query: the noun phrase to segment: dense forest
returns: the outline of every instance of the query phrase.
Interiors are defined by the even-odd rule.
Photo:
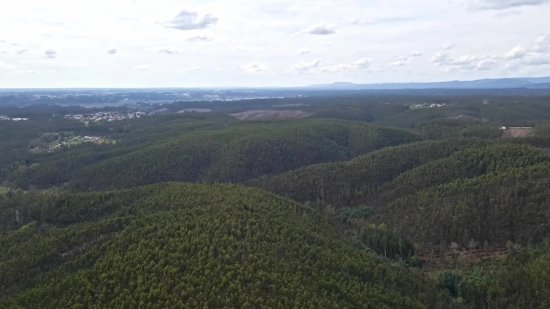
[[[127,111],[128,107],[84,109],[76,106],[0,107],[0,115],[28,117],[28,121],[0,121],[0,308],[484,308],[547,308],[550,303],[550,164],[550,102],[543,96],[362,94],[355,96],[316,97],[218,102],[176,102],[155,107],[169,112],[115,121],[77,121],[62,115],[102,111]],[[231,114],[250,110],[301,111],[309,116],[302,119],[265,119],[239,120]],[[210,109],[209,113],[176,112],[188,108]]]
[[[312,209],[265,192],[249,188],[225,185],[163,184],[126,191],[55,196],[39,195],[26,196],[20,201],[17,196],[7,197],[10,209],[21,209],[21,217],[12,217],[13,231],[0,239],[2,249],[0,306],[11,308],[241,308],[263,307],[276,308],[445,308],[445,297],[419,271],[396,268],[340,240]]]

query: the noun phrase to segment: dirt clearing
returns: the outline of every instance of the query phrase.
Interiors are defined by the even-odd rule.
[[[532,127],[508,127],[503,130],[504,131],[502,137],[526,137],[532,134],[534,128]]]
[[[252,110],[243,112],[229,115],[237,118],[241,120],[260,120],[267,119],[288,118],[292,118],[299,119],[308,117],[312,115],[311,113],[307,113],[303,111],[297,110]]]

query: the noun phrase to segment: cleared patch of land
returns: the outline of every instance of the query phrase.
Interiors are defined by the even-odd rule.
[[[308,117],[312,115],[312,113],[307,113],[303,111],[297,110],[252,110],[243,112],[231,114],[229,115],[237,118],[241,120],[258,120],[267,119],[288,118],[294,118],[299,119]]]
[[[533,132],[534,127],[508,127],[503,130],[504,131],[502,137],[525,137],[531,135]]]
[[[461,113],[461,114],[454,116],[447,117],[448,119],[463,120],[477,120],[475,121],[483,120],[481,118]]]
[[[202,113],[206,113],[211,112],[211,109],[199,108],[188,108],[190,109],[186,109],[176,112],[179,113],[193,112]]]

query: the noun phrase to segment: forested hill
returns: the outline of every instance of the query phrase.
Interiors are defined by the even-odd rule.
[[[268,176],[249,182],[251,184],[290,198],[322,207],[329,205],[340,207],[369,207],[371,211],[368,223],[382,224],[420,244],[438,248],[457,243],[462,249],[474,242],[474,247],[504,247],[508,241],[524,245],[541,243],[550,231],[547,221],[550,216],[548,194],[550,190],[550,156],[540,149],[521,145],[479,140],[457,140],[453,141],[428,141],[387,148],[358,157],[348,162],[315,165],[273,176]]]
[[[453,308],[435,288],[435,283],[416,271],[397,268],[365,252],[354,248],[335,233],[313,209],[260,190],[232,185],[202,185],[171,183],[138,188],[125,191],[56,195],[24,193],[1,197],[2,226],[10,226],[9,231],[0,237],[0,308],[282,308]]]
[[[247,122],[231,123],[215,130],[196,130],[178,137],[166,138],[159,142],[154,139],[137,142],[133,140],[129,143],[122,142],[102,152],[87,152],[69,151],[40,160],[35,166],[13,175],[12,182],[23,188],[33,187],[46,188],[68,182],[73,189],[81,190],[130,187],[165,181],[173,181],[242,182],[259,176],[279,173],[316,163],[344,161],[362,154],[385,147],[417,141],[421,139],[413,133],[400,129],[376,126],[364,123],[323,119],[310,119],[296,121]]]

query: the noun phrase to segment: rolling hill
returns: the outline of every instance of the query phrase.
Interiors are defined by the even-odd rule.
[[[156,138],[148,132],[150,137],[120,143],[103,153],[69,152],[38,162],[39,166],[25,171],[16,175],[14,181],[20,187],[35,187],[42,188],[54,186],[69,182],[72,188],[80,190],[116,188],[129,187],[167,181],[242,182],[260,176],[279,173],[316,163],[344,161],[364,153],[385,147],[420,140],[415,134],[401,129],[381,127],[364,123],[322,119],[309,119],[300,121],[242,122],[228,124],[219,129],[209,130],[194,130],[179,137]]]
[[[365,252],[357,250],[343,240],[308,207],[260,190],[230,185],[205,185],[170,183],[113,192],[98,192],[55,196],[22,194],[3,198],[10,200],[0,206],[3,214],[19,212],[20,216],[2,215],[3,224],[11,226],[9,233],[0,236],[0,308],[311,308],[428,308],[445,307],[445,298],[435,287],[435,283],[416,271],[397,268]]]

